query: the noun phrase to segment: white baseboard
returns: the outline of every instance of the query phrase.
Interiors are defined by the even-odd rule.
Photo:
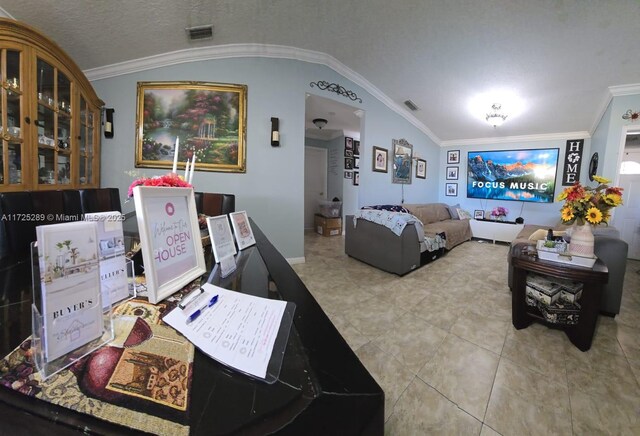
[[[301,264],[306,262],[305,257],[299,257],[295,258],[288,258],[286,259],[287,261],[290,265]]]

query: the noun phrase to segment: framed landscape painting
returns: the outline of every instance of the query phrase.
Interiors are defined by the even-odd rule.
[[[247,85],[223,84],[204,82],[138,82],[137,89],[136,146],[136,167],[161,168],[172,169],[177,148],[178,168],[184,168],[186,162],[195,156],[195,166],[196,170],[242,173],[246,172],[246,121]]]

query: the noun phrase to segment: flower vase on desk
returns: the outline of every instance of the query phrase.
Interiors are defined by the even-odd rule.
[[[591,225],[587,223],[574,226],[571,236],[571,240],[569,246],[569,250],[570,254],[586,257],[594,257],[594,238]]]

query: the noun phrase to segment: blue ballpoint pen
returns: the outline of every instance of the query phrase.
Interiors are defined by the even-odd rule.
[[[195,320],[203,313],[205,309],[214,305],[218,300],[218,295],[215,295],[210,299],[208,303],[204,305],[200,308],[194,312],[187,318],[186,323],[189,324]]]

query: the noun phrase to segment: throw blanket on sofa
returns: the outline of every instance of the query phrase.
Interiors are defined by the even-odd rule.
[[[421,221],[413,215],[407,213],[393,212],[382,210],[359,210],[354,216],[354,227],[356,227],[358,218],[373,222],[384,226],[390,229],[396,235],[400,236],[407,224],[413,223],[416,227],[416,228],[420,242],[422,242],[424,238],[424,234],[423,225]]]

